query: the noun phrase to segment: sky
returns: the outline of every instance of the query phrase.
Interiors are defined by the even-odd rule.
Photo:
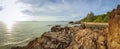
[[[94,12],[95,15],[104,14],[109,11],[110,11],[115,8],[116,8],[119,3],[120,5],[120,0],[0,0],[0,21],[25,21],[29,20],[32,21],[30,20],[35,21],[74,21],[79,20],[85,17],[86,17],[86,15],[90,12]]]

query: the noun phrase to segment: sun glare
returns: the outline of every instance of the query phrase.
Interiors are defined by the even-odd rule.
[[[26,21],[27,19],[27,18],[20,15],[21,16],[17,15],[19,16],[14,17],[16,16],[13,17],[12,15],[11,17],[9,16],[0,18],[0,22],[1,20],[6,26],[7,32],[10,33],[11,33],[12,30],[14,25],[16,22],[17,21]]]
[[[3,21],[5,24],[7,28],[7,32],[9,32],[9,34],[12,30],[13,24],[16,22],[12,21]]]

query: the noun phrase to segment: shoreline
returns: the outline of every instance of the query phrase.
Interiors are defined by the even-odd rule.
[[[64,45],[69,45],[73,44],[73,43],[75,39],[76,38],[72,38],[79,35],[76,34],[80,33],[78,32],[85,33],[80,31],[91,32],[95,32],[96,34],[96,31],[92,31],[93,29],[91,31],[91,28],[87,28],[85,29],[80,26],[71,26],[67,27],[69,26],[63,26],[65,27],[61,26],[55,25],[57,26],[53,26],[51,29],[51,31],[45,32],[40,36],[42,37],[39,37],[29,42],[30,43],[26,46],[20,47],[18,46],[10,48],[13,49],[31,49],[31,47],[34,49],[39,49],[36,47],[39,47],[41,49],[50,49],[54,48],[57,49],[60,48],[61,49],[67,48],[65,49],[69,48],[68,49],[71,47],[67,47]],[[60,43],[62,45],[60,46],[64,46],[63,47],[59,47],[60,45],[57,43]],[[48,42],[49,42],[51,43],[48,44],[44,44]],[[54,42],[57,42],[55,45],[54,44]],[[54,47],[51,46],[53,45],[56,46]],[[39,45],[35,45],[38,44],[39,43]],[[57,48],[56,47],[57,46],[58,46],[58,48]],[[99,29],[98,32],[100,31]],[[46,46],[48,47],[43,47]],[[87,34],[89,34],[88,32]],[[82,33],[81,35],[83,35]]]
[[[18,47],[13,47],[10,49],[119,49],[120,47],[120,42],[119,44],[120,40],[120,5],[118,5],[118,7],[112,11],[109,17],[109,21],[108,24],[105,24],[101,23],[103,24],[98,23],[94,24],[96,23],[84,23],[80,25],[82,26],[76,26],[70,27],[64,26],[66,27],[56,26],[52,27],[51,30],[52,31],[46,32],[43,34],[42,35],[42,36],[35,39],[28,43],[30,44],[27,45],[22,47],[16,46]]]

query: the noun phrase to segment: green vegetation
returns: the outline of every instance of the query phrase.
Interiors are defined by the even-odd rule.
[[[82,22],[100,22],[98,23],[104,22],[108,22],[108,18],[110,14],[110,12],[108,12],[105,14],[98,15],[94,15],[94,14],[95,13],[92,12],[88,13],[86,17],[79,21]]]

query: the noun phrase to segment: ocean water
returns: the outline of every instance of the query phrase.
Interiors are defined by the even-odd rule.
[[[58,21],[17,21],[13,26],[10,33],[9,31],[8,33],[6,25],[4,23],[0,22],[0,49],[9,49],[14,46],[24,46],[28,44],[29,42],[30,41],[36,38],[36,37],[40,37],[44,32],[49,31],[50,31],[50,28],[55,25],[65,25],[63,26],[67,25],[67,22],[64,22],[60,21],[62,22]]]

